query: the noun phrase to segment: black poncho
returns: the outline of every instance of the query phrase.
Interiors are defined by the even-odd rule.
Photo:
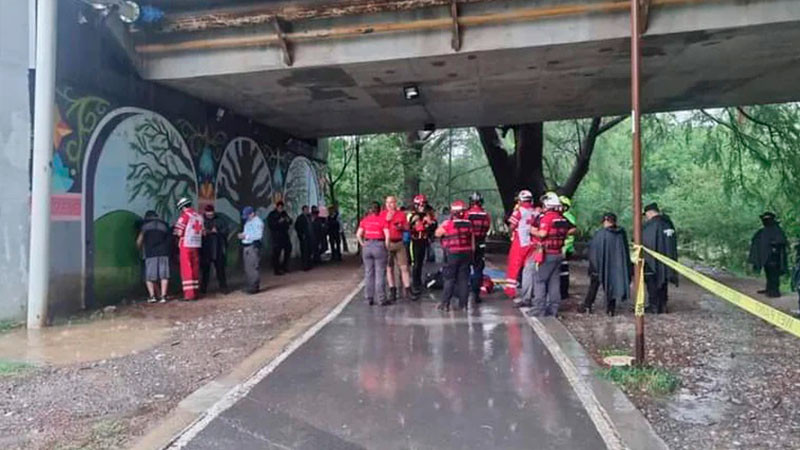
[[[630,282],[632,269],[629,251],[629,244],[625,230],[619,227],[603,228],[596,232],[589,244],[589,257],[590,271],[596,274],[602,286],[607,298],[612,298],[618,300],[627,300],[630,296]]]
[[[676,261],[678,257],[677,250],[677,234],[674,226],[671,220],[666,215],[660,215],[652,218],[645,223],[643,229],[643,245],[648,248],[672,259]],[[678,277],[676,272],[654,258],[645,253],[646,272],[655,276],[658,287],[668,282],[678,285]]]

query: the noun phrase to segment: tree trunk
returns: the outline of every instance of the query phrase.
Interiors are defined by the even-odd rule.
[[[405,146],[401,148],[402,154],[404,185],[403,200],[409,206],[414,197],[420,192],[421,169],[420,166],[425,141],[421,139],[418,131],[408,132],[405,136]]]
[[[576,160],[571,172],[562,186],[547,186],[544,174],[544,160],[543,156],[544,138],[543,123],[516,125],[503,130],[503,132],[514,131],[515,147],[513,153],[509,153],[502,144],[497,127],[478,127],[479,136],[497,185],[506,213],[510,213],[515,203],[515,197],[520,190],[527,189],[531,191],[535,199],[549,189],[556,190],[560,195],[573,196],[588,171],[597,138],[602,134],[624,120],[627,116],[621,116],[602,124],[602,118],[594,118],[584,138],[580,143]]]

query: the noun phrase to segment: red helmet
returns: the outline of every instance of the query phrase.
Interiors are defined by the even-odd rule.
[[[451,203],[450,210],[451,208],[451,213],[459,213],[464,212],[467,208],[465,202],[461,200],[455,200]]]
[[[423,194],[417,194],[413,199],[413,204],[416,205],[420,205],[425,204],[427,203],[427,199],[425,195]]]

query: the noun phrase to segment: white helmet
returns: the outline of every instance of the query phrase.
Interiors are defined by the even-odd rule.
[[[557,194],[553,192],[548,192],[543,195],[541,199],[543,206],[547,209],[552,209],[561,208],[562,204]]]
[[[521,190],[518,195],[519,202],[520,201],[531,201],[533,196],[532,197],[532,193],[528,190]]]
[[[192,203],[191,199],[187,198],[188,197],[184,197],[180,199],[179,199],[176,205],[177,209],[181,209],[187,206],[190,206]]]

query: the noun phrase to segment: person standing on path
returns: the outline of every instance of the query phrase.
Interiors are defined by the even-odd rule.
[[[171,235],[168,224],[159,218],[155,211],[150,210],[145,213],[144,221],[137,239],[137,246],[143,250],[145,259],[145,274],[146,286],[149,294],[148,303],[166,303],[170,273],[170,255],[172,247]],[[157,295],[156,283],[159,283],[160,290]]]
[[[435,232],[436,237],[441,238],[441,244],[446,255],[446,262],[442,273],[444,285],[442,295],[438,309],[444,311],[450,310],[450,299],[455,292],[458,299],[456,309],[466,308],[468,304],[470,266],[475,246],[475,239],[471,222],[465,217],[466,205],[462,200],[454,200],[450,207],[451,217],[439,226]]]
[[[228,291],[226,273],[226,258],[228,231],[227,227],[221,218],[217,216],[213,205],[206,205],[204,213],[204,227],[202,248],[200,257],[201,275],[201,281],[200,290],[201,294],[206,294],[210,278],[210,272],[213,264],[218,282],[219,288],[224,294]]]
[[[632,272],[632,266],[629,251],[629,243],[625,230],[617,225],[617,218],[614,213],[606,212],[602,219],[602,228],[595,233],[589,244],[589,266],[590,286],[584,301],[578,312],[592,312],[592,308],[598,289],[602,285],[606,301],[606,313],[611,316],[615,315],[617,303],[630,298],[630,284]]]
[[[656,203],[651,203],[644,207],[646,219],[643,229],[642,241],[644,246],[673,260],[677,260],[677,236],[675,228],[670,218],[662,214]],[[668,299],[668,281],[678,286],[678,277],[676,272],[645,252],[645,281],[647,288],[648,312],[661,314],[667,312],[666,306]]]
[[[386,221],[381,215],[381,208],[379,202],[373,202],[368,213],[360,222],[356,233],[356,237],[362,249],[362,260],[364,265],[365,281],[365,299],[369,305],[373,305],[376,301],[382,306],[389,304],[386,298],[385,286],[386,280],[384,274],[387,264],[387,250],[390,244],[388,225]]]
[[[575,229],[561,213],[561,203],[559,197],[554,192],[548,192],[542,198],[542,203],[545,211],[542,215],[537,226],[531,229],[530,234],[538,239],[532,252],[531,257],[538,266],[534,279],[533,293],[534,297],[532,306],[527,315],[532,316],[556,316],[561,300],[559,268],[563,259],[563,246],[568,235],[574,233]]]
[[[295,222],[295,229],[300,246],[301,254],[302,269],[306,271],[310,270],[312,266],[312,244],[313,238],[312,219],[307,205],[303,205],[301,214],[297,218]]]
[[[246,282],[245,287],[245,291],[250,294],[258,293],[260,289],[260,266],[262,241],[263,237],[264,224],[261,218],[257,216],[253,208],[247,205],[242,212],[242,218],[245,220],[243,232],[238,235],[243,248],[243,260]]]
[[[327,250],[327,223],[326,218],[320,216],[320,212],[318,206],[314,205],[311,209],[312,225],[312,242],[313,264],[320,264],[322,261],[322,256]]]
[[[467,218],[471,223],[475,241],[475,248],[472,263],[472,269],[470,282],[471,288],[471,296],[476,304],[481,303],[480,292],[481,285],[483,282],[483,273],[485,266],[485,258],[486,238],[491,226],[491,215],[482,208],[483,199],[479,192],[475,191],[470,198],[470,207],[467,211]]]
[[[285,210],[284,201],[278,201],[275,206],[275,210],[271,211],[267,218],[267,222],[270,230],[272,249],[272,265],[275,275],[279,276],[288,272],[288,268],[289,260],[291,256],[292,248],[289,232],[292,223],[292,219]]]
[[[509,217],[508,222],[510,231],[512,235],[512,241],[508,256],[506,276],[506,292],[508,296],[521,298],[524,303],[524,296],[520,296],[518,280],[520,272],[524,265],[531,247],[531,238],[530,231],[534,213],[533,196],[529,190],[521,190],[518,195],[518,203]]]
[[[568,236],[564,244],[563,253],[564,258],[559,269],[560,275],[560,290],[562,299],[569,297],[570,274],[569,270],[570,266],[569,262],[574,252],[575,235],[573,234]],[[570,198],[566,196],[560,196],[559,198],[562,204],[562,214],[567,221],[574,227],[577,225],[577,219],[571,210],[572,208],[572,202]]]
[[[787,253],[788,241],[774,213],[765,211],[760,217],[763,227],[754,234],[751,243],[748,260],[755,272],[760,272],[763,267],[766,278],[766,288],[758,293],[763,293],[772,298],[780,297],[780,276],[787,273],[788,262]]]
[[[174,226],[174,233],[179,239],[179,258],[184,300],[197,300],[198,292],[200,285],[199,253],[202,246],[203,217],[192,208],[192,201],[184,197],[178,201],[177,206],[180,214]]]
[[[411,237],[410,248],[410,252],[412,268],[412,294],[414,299],[418,298],[422,291],[423,282],[422,275],[423,268],[426,261],[426,256],[430,251],[429,247],[430,239],[434,232],[437,226],[436,220],[432,216],[428,207],[426,195],[418,194],[413,199],[414,209],[410,215],[409,224]]]
[[[337,204],[333,204],[328,210],[327,225],[326,229],[327,231],[332,261],[342,261],[341,245],[342,243],[342,231]]]
[[[409,230],[409,226],[407,218],[398,208],[396,196],[388,196],[385,200],[385,209],[382,213],[382,216],[387,223],[390,237],[390,242],[386,272],[387,280],[390,292],[388,301],[393,302],[397,300],[397,285],[394,271],[395,267],[399,266],[403,289],[403,297],[407,299],[411,297],[410,292],[410,287],[411,283],[410,276],[408,256],[403,240],[404,233]]]

